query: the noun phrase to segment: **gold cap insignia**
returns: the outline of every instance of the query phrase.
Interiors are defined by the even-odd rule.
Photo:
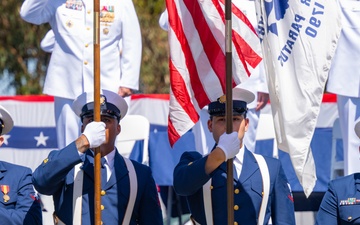
[[[226,95],[224,95],[222,96],[217,99],[219,101],[217,102],[224,103],[226,102]]]
[[[101,96],[100,99],[100,105],[104,105],[106,101],[105,97],[103,96]]]

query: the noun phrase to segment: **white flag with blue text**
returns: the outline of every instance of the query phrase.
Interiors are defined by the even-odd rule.
[[[262,44],[264,61],[266,66],[271,106],[278,145],[281,150],[289,153],[294,169],[306,195],[310,196],[316,181],[316,172],[313,158],[310,147],[310,143],[314,132],[326,81],[341,29],[341,25],[338,2],[330,0],[256,0],[256,7],[259,24],[258,31]]]

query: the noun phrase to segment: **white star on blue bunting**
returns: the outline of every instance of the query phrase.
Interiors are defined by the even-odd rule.
[[[35,136],[34,139],[37,140],[36,148],[37,147],[41,145],[46,146],[46,140],[50,139],[49,138],[49,136],[44,136],[43,131],[42,133],[41,131],[39,136]]]

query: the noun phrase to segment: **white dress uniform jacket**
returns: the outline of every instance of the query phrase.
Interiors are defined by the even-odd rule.
[[[26,21],[35,24],[49,23],[54,31],[55,39],[55,43],[50,62],[44,86],[44,93],[51,95],[70,99],[74,99],[83,92],[88,92],[93,90],[93,55],[94,57],[93,48],[93,16],[93,0],[25,0],[21,8],[20,15]],[[139,22],[133,4],[131,0],[100,0],[100,42],[101,88],[113,91],[117,93],[119,86],[137,90],[138,88],[141,57],[141,36]]]
[[[332,63],[326,88],[328,92],[331,92],[337,94],[337,101],[340,125],[343,139],[344,157],[344,174],[348,175],[356,172],[360,172],[359,155],[358,145],[360,145],[360,141],[354,131],[355,122],[360,118],[360,63],[360,47],[359,43],[360,31],[360,1],[352,0],[340,0],[339,3],[342,16],[342,30],[338,42],[334,58]]]
[[[360,31],[360,1],[348,0],[340,0],[340,5],[342,13],[342,31],[338,43],[335,56],[332,62],[331,68],[327,85],[327,91],[341,95],[351,97],[360,97],[360,72],[359,68],[360,56],[360,47],[359,43]]]
[[[255,99],[247,105],[248,109],[247,116],[250,122],[249,124],[248,130],[245,135],[243,140],[246,148],[252,152],[255,152],[256,140],[256,136],[259,119],[260,115],[260,111],[255,110],[257,106],[258,100],[258,92],[266,93],[270,92],[268,90],[265,70],[263,60],[255,69],[251,70],[251,75],[249,79],[239,85],[239,87],[243,88],[250,91],[255,95]],[[255,4],[255,0],[241,0],[233,2],[244,14],[249,20],[253,26],[256,31],[258,26],[256,15]]]

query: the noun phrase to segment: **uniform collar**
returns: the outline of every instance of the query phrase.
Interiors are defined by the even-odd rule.
[[[244,158],[244,144],[240,149],[240,151],[238,153],[235,157],[234,161],[236,161],[241,165],[243,164]]]
[[[1,161],[0,162],[0,178],[1,180],[4,176],[4,172],[8,171],[7,170]]]
[[[112,151],[102,158],[105,158],[106,160],[106,162],[110,168],[111,169],[113,169],[114,165],[115,149],[115,147]],[[93,157],[94,157],[94,153],[92,149],[91,151],[90,151]]]
[[[103,157],[110,161],[107,162],[111,169],[111,167],[110,162],[114,168],[114,170],[110,178],[106,184],[104,188],[108,188],[115,184],[118,180],[122,179],[128,172],[124,160],[120,154],[118,153],[116,149],[112,150],[107,156]],[[94,164],[93,152],[90,150],[86,152],[86,158],[84,164],[82,168],[87,175],[93,180],[94,180],[94,167],[93,162]]]
[[[243,168],[246,168],[241,173],[239,181],[242,183],[243,183],[253,175],[259,168],[259,167],[255,158],[253,154],[248,150],[244,150],[244,155]]]
[[[7,171],[7,170],[1,161],[0,162],[0,172],[3,172]]]
[[[107,189],[111,188],[111,187],[122,179],[128,174],[128,170],[124,161],[124,157],[123,157],[118,153],[116,149],[113,151],[114,155],[113,153],[112,161],[114,169],[112,174],[110,178],[106,184],[104,188]]]
[[[110,153],[103,157],[106,159],[107,163],[112,171],[112,168],[113,170],[114,165],[115,149],[113,149]]]

